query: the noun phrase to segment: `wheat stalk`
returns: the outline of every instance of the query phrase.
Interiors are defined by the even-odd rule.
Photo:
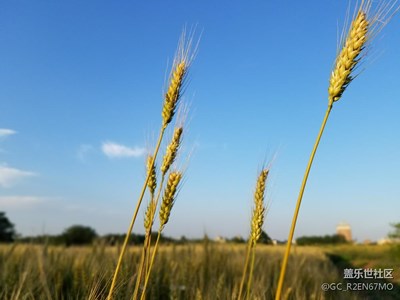
[[[145,241],[143,246],[142,257],[140,263],[138,276],[136,280],[136,284],[133,296],[133,299],[136,299],[142,276],[143,271],[147,274],[150,263],[149,251],[151,243],[151,232],[154,220],[155,215],[164,181],[166,174],[175,160],[177,156],[181,143],[181,139],[183,132],[183,125],[175,127],[173,135],[171,141],[167,147],[163,160],[161,167],[161,182],[156,197],[154,197],[154,193],[156,186],[156,169],[154,165],[151,171],[152,175],[150,178],[154,183],[148,185],[149,189],[151,193],[151,200],[148,205],[147,209],[145,213],[144,223],[145,231]],[[148,166],[147,168],[149,172],[149,163],[150,159],[148,159]]]
[[[345,40],[342,43],[341,52],[337,55],[332,73],[330,78],[328,90],[328,106],[307,165],[297,200],[290,230],[283,259],[275,297],[276,300],[280,300],[290,251],[301,203],[308,177],[318,146],[334,103],[339,100],[346,89],[354,78],[354,71],[357,66],[365,55],[365,50],[371,40],[387,23],[391,18],[399,9],[396,5],[397,1],[380,2],[374,14],[370,13],[372,2],[367,0],[361,2],[357,9]]]
[[[166,93],[162,110],[162,123],[157,143],[152,157],[153,157],[152,161],[148,166],[149,170],[153,169],[154,165],[166,128],[171,121],[175,113],[179,101],[182,95],[182,88],[187,72],[195,53],[196,49],[191,53],[192,38],[186,41],[184,32],[181,37],[178,48],[169,82],[169,86]],[[150,180],[151,172],[147,172],[147,175],[137,202],[136,207],[126,234],[123,245],[121,249],[117,264],[114,273],[107,299],[111,300],[116,283],[118,275],[131,233],[145,193],[146,188]],[[193,56],[188,54],[193,53]]]
[[[246,257],[241,281],[237,300],[241,298],[242,293],[246,276],[248,275],[247,290],[247,298],[251,297],[250,296],[250,289],[251,285],[255,254],[255,247],[260,237],[261,236],[265,213],[265,207],[264,203],[266,182],[269,173],[269,169],[263,169],[260,173],[257,179],[256,188],[254,194],[254,208],[252,214],[251,226],[251,230],[246,253]],[[247,274],[249,264],[250,254],[252,257],[249,273]]]
[[[178,191],[178,187],[180,182],[182,178],[182,172],[175,171],[170,173],[168,179],[164,192],[160,209],[159,215],[160,223],[156,241],[151,258],[149,268],[146,273],[146,275],[143,289],[141,299],[144,299],[145,297],[146,290],[154,261],[156,255],[161,234],[166,224],[168,223],[171,211]]]

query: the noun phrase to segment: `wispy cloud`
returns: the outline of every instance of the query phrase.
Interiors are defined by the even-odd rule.
[[[84,144],[80,145],[77,151],[77,158],[82,162],[86,162],[86,159],[89,153],[94,150],[94,147],[92,145],[88,144]]]
[[[18,181],[24,178],[35,176],[38,174],[29,171],[25,171],[18,169],[9,167],[2,165],[0,165],[0,186],[5,188],[9,187],[13,185]]]
[[[14,195],[10,196],[0,196],[0,206],[4,208],[23,208],[35,206],[39,204],[45,203],[47,199],[42,197],[32,196],[19,196]]]
[[[10,129],[0,128],[0,139],[3,138],[7,137],[8,136],[13,135],[17,133],[15,130]]]
[[[102,150],[105,155],[111,158],[133,157],[139,157],[145,154],[146,150],[145,148],[141,147],[135,147],[131,148],[123,145],[112,142],[104,142],[102,145]]]

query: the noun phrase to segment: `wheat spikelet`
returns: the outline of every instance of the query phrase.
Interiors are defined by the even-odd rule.
[[[352,73],[355,67],[360,60],[360,56],[367,40],[367,35],[369,24],[366,13],[364,11],[360,10],[357,15],[352,24],[344,45],[336,60],[334,68],[331,75],[329,89],[328,87],[329,99],[330,104],[339,100],[347,87],[353,79]]]
[[[144,227],[146,231],[146,232],[150,232],[151,229],[153,224],[153,216],[155,212],[156,207],[156,203],[154,201],[150,201],[147,207],[145,214],[144,223]]]
[[[183,127],[176,127],[174,131],[173,137],[170,143],[167,147],[167,149],[163,159],[163,162],[161,168],[162,174],[165,175],[174,161],[177,155],[178,150],[180,145],[182,133],[183,133]]]
[[[167,222],[168,222],[170,214],[175,198],[178,186],[180,181],[183,175],[179,172],[171,172],[169,175],[168,181],[164,191],[164,195],[163,196],[159,214],[160,222],[160,229],[161,231]]]
[[[269,172],[268,168],[261,171],[261,172],[257,180],[256,188],[254,196],[254,202],[255,206],[253,211],[251,227],[251,241],[254,246],[261,236],[263,222],[264,222],[265,209],[264,202],[266,180]]]
[[[152,155],[148,155],[147,160],[147,171],[149,174],[149,179],[147,183],[147,185],[152,196],[153,196],[157,185],[156,170],[156,166],[154,162],[153,164],[153,159],[154,159]]]
[[[185,59],[184,58],[178,63],[177,63],[173,72],[170,79],[170,84],[168,89],[165,95],[165,99],[164,104],[162,111],[163,125],[165,127],[170,123],[175,113],[176,109],[181,93],[181,88],[186,74],[187,66]]]

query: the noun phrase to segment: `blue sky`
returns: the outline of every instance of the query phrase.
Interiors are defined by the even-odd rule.
[[[272,161],[267,197],[269,208],[264,228],[272,238],[286,239],[304,169],[327,104],[327,86],[337,47],[337,36],[345,17],[348,1],[307,1],[136,1],[7,1],[0,4],[0,208],[4,210],[22,234],[58,233],[72,224],[90,225],[100,233],[124,232],[128,226],[145,173],[145,153],[154,143],[161,121],[161,108],[166,79],[182,28],[195,26],[201,38],[196,58],[193,62],[183,101],[190,105],[183,150],[177,167],[185,164],[187,154],[192,152],[184,183],[165,231],[167,235],[197,237],[203,234],[229,236],[248,234],[253,191],[257,174],[264,162]],[[394,18],[373,43],[373,48],[364,65],[365,69],[335,105],[319,148],[304,197],[295,236],[333,234],[338,223],[345,221],[352,226],[354,236],[358,241],[383,238],[390,229],[389,222],[399,222],[400,200],[399,116],[400,112],[398,81],[400,66],[398,51],[400,45],[399,18]],[[133,231],[142,232],[142,212]]]

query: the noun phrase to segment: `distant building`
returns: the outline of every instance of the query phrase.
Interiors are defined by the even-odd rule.
[[[221,236],[217,236],[214,241],[218,243],[226,243],[226,239],[225,238]]]
[[[391,239],[387,238],[383,238],[377,241],[378,246],[379,245],[381,245],[392,244],[393,242]]]
[[[352,240],[352,234],[350,225],[349,225],[345,223],[340,223],[336,228],[336,233],[339,235],[343,236],[347,242],[351,242]]]
[[[379,245],[394,244],[400,244],[400,239],[392,238],[383,238],[377,241],[378,246]]]

